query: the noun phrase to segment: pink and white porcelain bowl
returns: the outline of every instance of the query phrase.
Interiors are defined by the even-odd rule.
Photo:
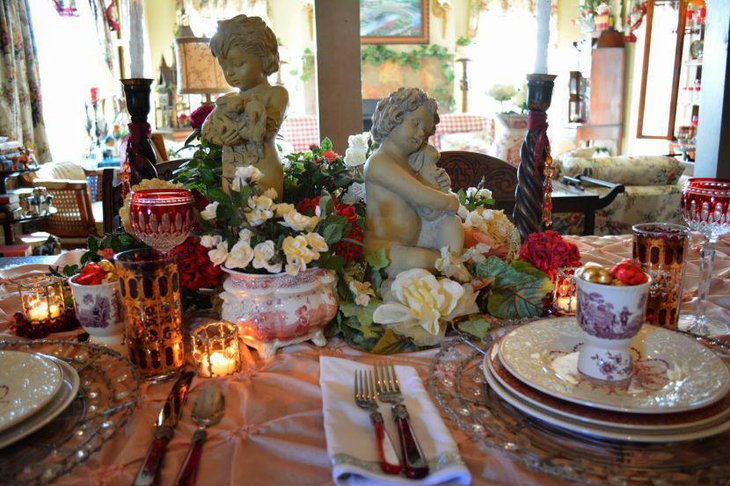
[[[617,286],[595,283],[576,277],[578,304],[576,314],[578,323],[585,334],[586,342],[580,347],[578,369],[582,374],[595,379],[610,381],[622,381],[631,377],[633,368],[629,344],[644,324],[650,281],[640,285],[624,286]]]

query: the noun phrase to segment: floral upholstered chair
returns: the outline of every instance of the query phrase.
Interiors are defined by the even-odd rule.
[[[663,156],[637,156],[591,157],[590,149],[583,149],[556,157],[557,172],[556,177],[584,175],[625,186],[625,193],[621,194],[607,207],[596,211],[595,222],[595,235],[625,234],[630,233],[633,224],[657,221],[682,224],[682,219],[679,212],[681,189],[685,178],[681,177],[684,170],[683,164],[674,158]],[[578,213],[556,214],[554,218],[554,229],[564,234],[579,234],[583,226],[583,215]],[[587,187],[588,190],[603,194],[609,190],[596,187]]]

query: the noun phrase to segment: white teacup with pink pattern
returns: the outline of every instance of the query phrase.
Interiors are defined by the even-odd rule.
[[[586,341],[580,348],[578,366],[578,370],[586,376],[607,381],[620,381],[630,378],[632,374],[632,360],[629,344],[644,323],[650,282],[637,285],[616,286],[590,282],[578,277],[575,279],[577,287],[577,300],[578,304],[576,314],[579,325],[585,333]]]

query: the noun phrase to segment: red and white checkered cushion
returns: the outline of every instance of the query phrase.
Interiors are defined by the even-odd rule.
[[[313,115],[292,115],[285,118],[279,131],[279,135],[292,145],[294,152],[302,152],[308,150],[311,144],[320,144],[319,130],[317,117]]]

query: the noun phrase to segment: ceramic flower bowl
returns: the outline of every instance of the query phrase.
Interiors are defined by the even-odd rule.
[[[77,317],[81,326],[90,336],[92,342],[108,345],[117,345],[123,342],[125,323],[119,285],[118,281],[107,282],[96,285],[82,285],[75,282],[77,275],[69,279],[69,284],[71,288]]]
[[[244,273],[223,268],[229,275],[223,283],[224,292],[220,295],[223,301],[222,312],[222,319],[234,323],[238,326],[240,336],[246,344],[255,348],[264,360],[273,356],[278,348],[288,345],[310,340],[320,347],[327,343],[323,333],[324,328],[336,315],[338,307],[335,291],[336,278],[333,272],[317,268],[308,269],[296,276],[292,276],[285,273],[261,275]]]
[[[632,359],[628,345],[644,324],[650,281],[638,285],[616,286],[589,282],[577,276],[576,280],[578,305],[576,312],[578,323],[585,333],[586,341],[580,349],[579,355],[578,370],[583,374],[594,379],[610,381],[624,381],[632,376]]]

